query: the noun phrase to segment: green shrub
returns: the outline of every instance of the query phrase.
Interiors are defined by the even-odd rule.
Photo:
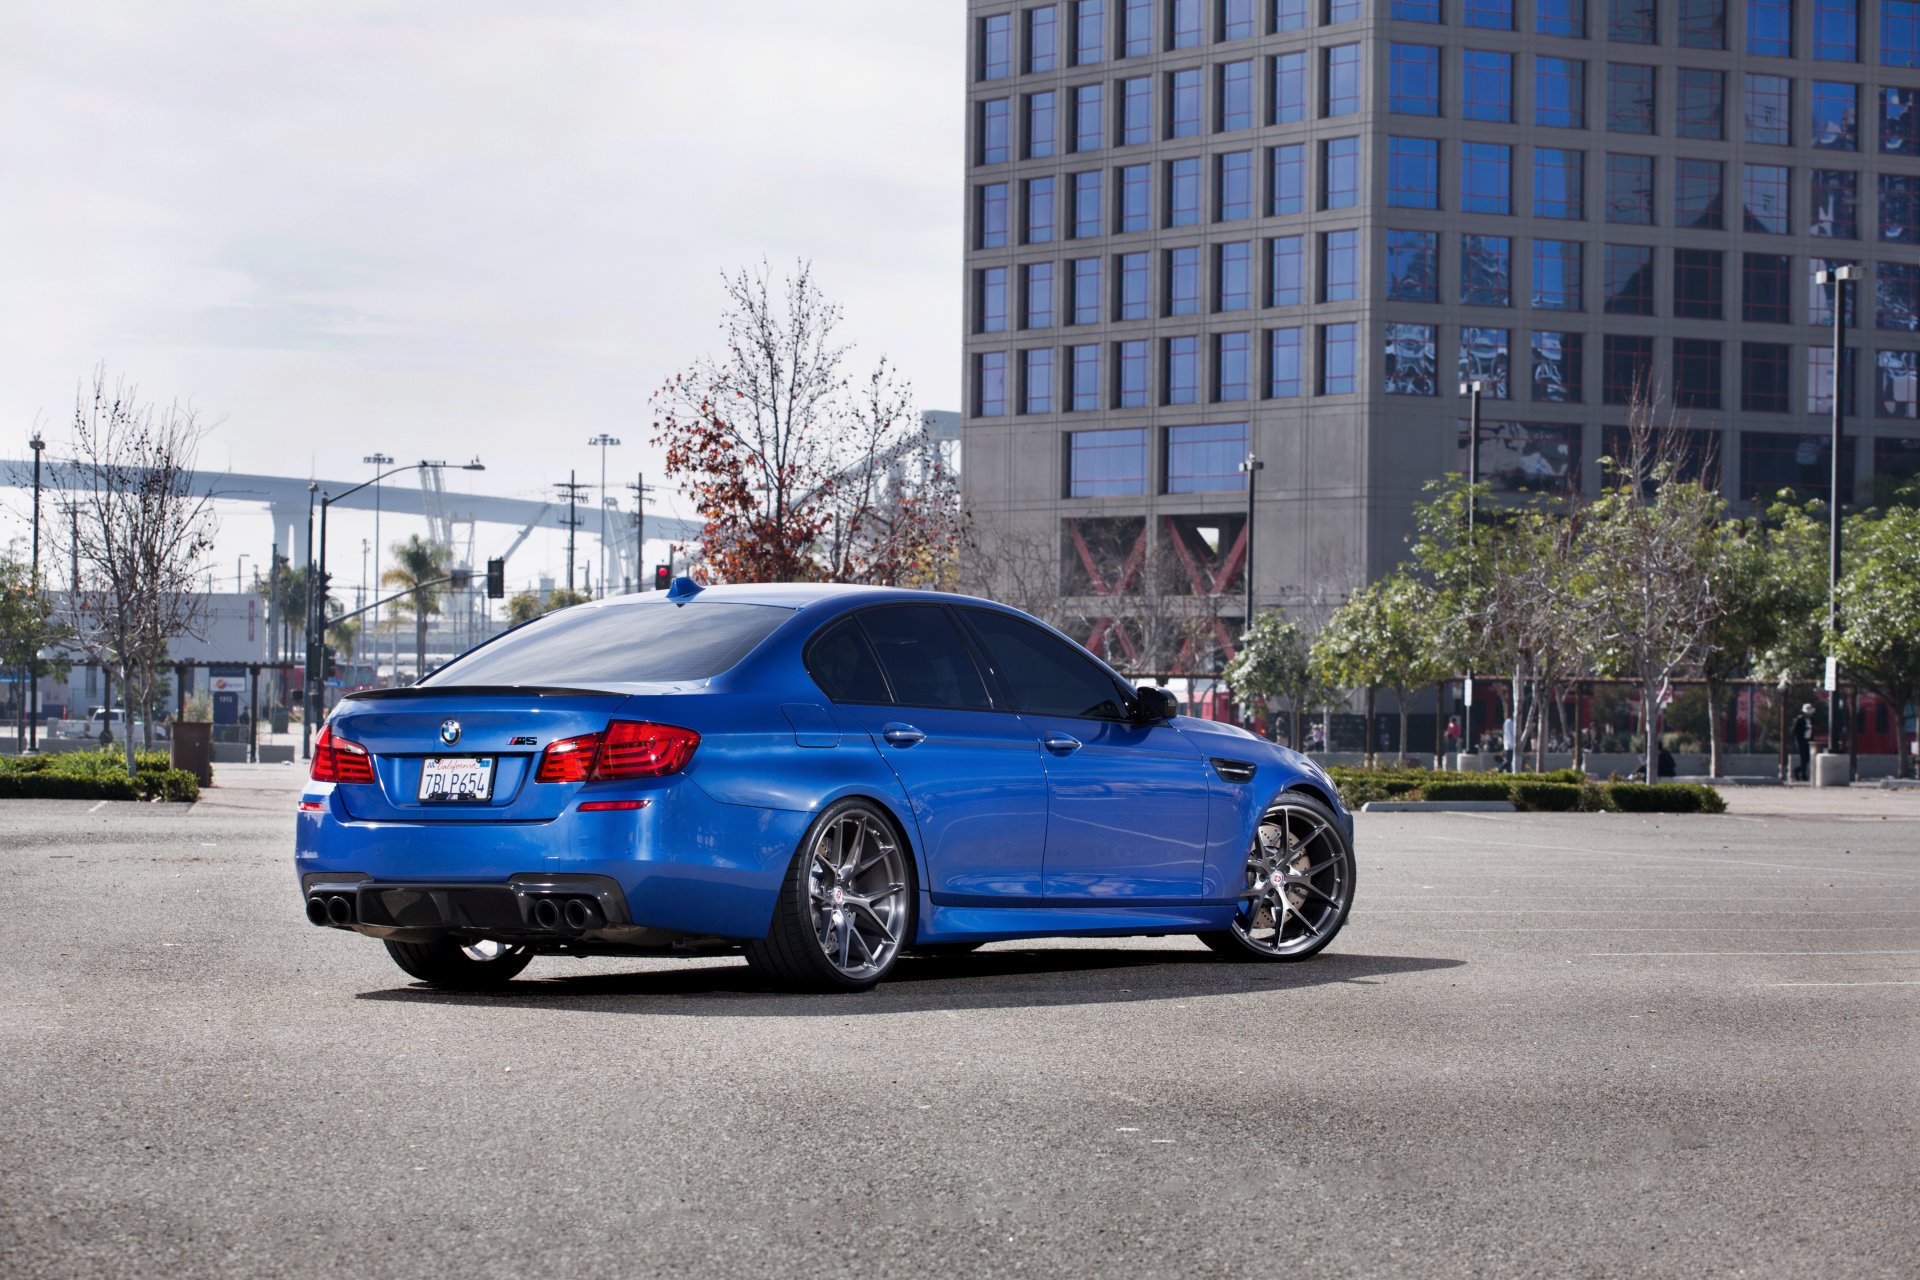
[[[115,749],[0,759],[0,798],[38,798],[110,800],[158,799],[191,803],[199,798],[198,782],[190,772],[170,768],[165,752],[136,752],[136,777],[127,778],[124,754]]]
[[[1555,812],[1573,811],[1580,807],[1583,789],[1578,783],[1519,781],[1511,785],[1511,796],[1517,808],[1526,811]]]
[[[16,799],[135,800],[140,798],[134,783],[123,774],[113,778],[93,778],[46,771],[18,771],[0,768],[0,799]]]
[[[1433,783],[1423,788],[1421,794],[1423,799],[1430,801],[1495,801],[1511,799],[1509,783],[1502,781],[1447,781]]]
[[[1619,811],[1637,813],[1724,813],[1726,808],[1724,800],[1716,789],[1700,784],[1614,782],[1606,785],[1605,791],[1610,802]]]

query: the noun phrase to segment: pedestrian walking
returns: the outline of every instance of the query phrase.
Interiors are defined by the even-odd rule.
[[[1503,721],[1501,742],[1503,754],[1501,764],[1502,771],[1508,771],[1512,769],[1516,740],[1516,727],[1514,718],[1510,713]]]
[[[1791,732],[1796,758],[1793,768],[1793,780],[1804,782],[1810,780],[1810,759],[1813,736],[1813,717],[1816,709],[1811,702],[1802,705],[1800,713],[1792,723]]]
[[[1461,738],[1461,727],[1457,717],[1449,717],[1444,733],[1444,744],[1446,754],[1450,756],[1455,755],[1459,749]]]

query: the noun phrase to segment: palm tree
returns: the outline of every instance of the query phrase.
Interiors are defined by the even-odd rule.
[[[416,681],[426,675],[426,636],[429,619],[441,613],[440,600],[444,579],[449,576],[450,547],[424,540],[415,533],[406,541],[393,544],[391,550],[396,562],[382,577],[382,584],[410,592],[408,597],[396,602],[395,609],[409,614],[414,618],[416,639]]]

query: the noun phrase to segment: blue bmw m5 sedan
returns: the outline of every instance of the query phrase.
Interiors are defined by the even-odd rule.
[[[551,613],[474,648],[411,687],[349,695],[320,731],[298,817],[295,862],[309,922],[381,939],[400,968],[431,985],[475,989],[510,981],[537,955],[742,955],[775,985],[852,992],[883,980],[904,952],[958,952],[997,940],[1039,937],[1195,934],[1218,953],[1249,960],[1301,960],[1326,947],[1347,919],[1355,889],[1352,819],[1327,775],[1305,758],[1235,727],[1183,716],[1166,690],[1131,684],[1061,633],[998,603],[946,594],[825,585],[700,586],[680,578],[669,592],[604,600]]]

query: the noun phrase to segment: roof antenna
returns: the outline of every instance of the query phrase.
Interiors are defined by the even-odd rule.
[[[687,575],[674,578],[666,595],[667,601],[673,603],[684,603],[690,601],[702,591],[702,587]]]

